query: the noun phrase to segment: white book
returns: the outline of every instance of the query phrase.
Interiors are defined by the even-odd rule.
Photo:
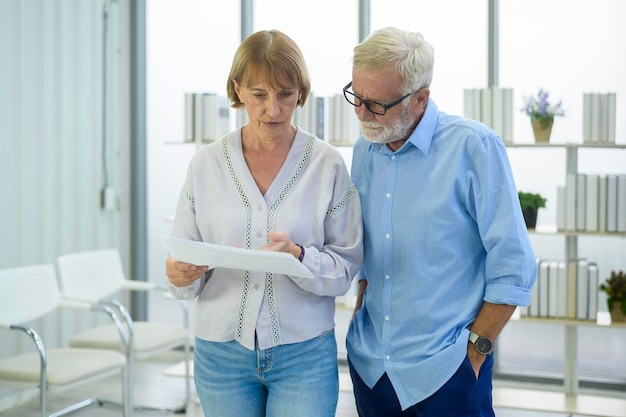
[[[316,97],[315,128],[314,134],[323,141],[325,138],[325,127],[326,99],[323,97]]]
[[[203,129],[203,93],[193,93],[194,101],[194,123],[193,136],[194,142],[200,143],[202,139]]]
[[[539,267],[542,261],[542,259],[536,256],[537,274],[534,284],[531,289],[531,300],[529,306],[525,310],[526,315],[529,317],[538,317],[539,303],[539,272],[540,268]],[[524,311],[521,312],[524,314]]]
[[[205,99],[205,106],[208,105],[208,108],[203,109],[205,116],[204,121],[208,123],[203,126],[203,142],[211,142],[220,139],[230,131],[230,111],[231,109],[227,97],[213,94],[204,95]]]
[[[591,101],[592,103],[591,93],[583,93],[583,142],[587,143],[591,142]]]
[[[214,131],[216,127],[217,119],[217,103],[215,94],[209,93],[204,93],[202,96],[201,112],[202,116],[201,129],[202,133],[201,138],[203,142],[208,142],[215,139]]]
[[[580,173],[576,175],[576,204],[575,208],[576,218],[576,230],[582,231],[585,230],[586,210],[586,174]]]
[[[599,142],[604,143],[608,143],[608,116],[607,112],[608,108],[608,94],[599,94],[599,132],[598,134]]]
[[[577,295],[577,259],[568,259],[566,267],[566,276],[567,280],[566,287],[566,319],[576,319]]]
[[[562,260],[558,261],[557,270],[558,268],[557,281],[557,309],[556,318],[565,318],[567,310],[567,262]]]
[[[599,230],[599,175],[591,174],[587,174],[586,178],[585,203],[585,230],[591,232],[595,232]]]
[[[593,262],[589,262],[587,270],[588,270],[588,284],[589,282],[588,292],[589,296],[588,313],[587,319],[591,321],[597,321],[598,303],[599,277],[599,272],[597,263]]]
[[[606,232],[607,228],[607,176],[603,175],[599,176],[598,195],[598,230],[601,232]]]
[[[538,297],[539,307],[537,312],[538,316],[544,318],[548,317],[549,289],[549,260],[542,260],[539,265],[538,280],[537,279],[538,293]]]
[[[558,271],[559,263],[556,259],[549,262],[548,269],[548,311],[547,316],[553,318],[558,317],[558,304],[559,290],[558,286],[559,280],[559,269]]]
[[[563,186],[557,186],[556,205],[557,211],[556,216],[557,230],[561,231],[565,230],[566,214],[566,188]]]
[[[185,93],[184,96],[184,142],[194,142],[194,97],[193,93]]]
[[[488,126],[492,127],[492,117],[491,119],[492,110],[491,89],[485,88],[480,90],[481,92],[481,121]]]
[[[311,92],[308,98],[305,103],[304,107],[302,107],[303,112],[306,116],[307,123],[305,128],[304,128],[307,132],[314,133],[316,128],[317,118],[316,111],[317,113],[317,104],[315,95]]]
[[[608,93],[608,97],[607,118],[608,118],[607,125],[607,139],[608,143],[614,144],[616,140],[616,92]]]
[[[616,227],[616,231],[619,233],[626,233],[626,174],[622,174],[617,176],[617,190]]]
[[[473,119],[477,121],[481,121],[482,123],[482,118],[481,114],[482,110],[482,90],[479,88],[474,88],[473,91],[473,106],[472,104],[474,118]]]
[[[315,134],[317,127],[317,109],[318,111],[317,103],[317,99],[312,91],[305,103],[304,107],[301,108],[306,118],[306,127],[303,127],[305,131]]]
[[[329,113],[330,121],[329,142],[336,144],[341,144],[346,139],[341,137],[342,133],[341,119],[342,115],[342,107],[347,103],[344,103],[345,99],[342,95],[336,94],[330,98],[329,106],[330,115]]]
[[[491,104],[492,102],[491,111],[491,126],[495,132],[499,134],[504,141],[504,132],[503,128],[504,124],[504,96],[503,89],[498,87],[491,87]]]
[[[503,88],[504,97],[503,102],[504,107],[503,120],[503,138],[506,143],[513,143],[513,88]]]
[[[577,264],[576,281],[577,285],[576,304],[576,316],[577,320],[587,320],[589,304],[589,283],[587,267],[589,262],[585,259],[579,259]]]
[[[607,175],[607,200],[606,198],[607,209],[606,211],[607,215],[606,224],[607,222],[606,231],[609,232],[616,232],[617,230],[617,175]]]
[[[576,228],[576,173],[569,173],[566,175],[565,212],[565,230],[570,231],[574,231]]]
[[[600,122],[601,118],[600,115],[600,111],[601,107],[600,102],[601,101],[599,93],[591,93],[591,121],[590,132],[591,136],[589,141],[593,143],[598,143],[600,140]]]
[[[464,117],[470,119],[477,120],[475,116],[476,112],[474,106],[474,89],[465,88],[464,91]]]

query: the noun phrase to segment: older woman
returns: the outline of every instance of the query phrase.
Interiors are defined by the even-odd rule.
[[[245,39],[236,51],[227,83],[228,96],[234,108],[246,110],[249,122],[220,140],[201,148],[191,160],[186,180],[181,192],[172,233],[176,237],[225,245],[290,253],[312,272],[314,279],[270,273],[187,264],[168,257],[166,267],[171,293],[179,299],[197,298],[197,308],[194,368],[197,390],[205,415],[223,417],[258,416],[321,417],[334,415],[338,397],[337,347],[334,332],[335,297],[346,293],[362,261],[362,222],[360,201],[342,158],[336,149],[292,124],[292,116],[297,106],[305,103],[310,91],[309,73],[301,52],[293,40],[276,30],[258,32]]]

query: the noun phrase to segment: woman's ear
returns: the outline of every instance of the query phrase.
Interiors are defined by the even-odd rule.
[[[241,89],[239,85],[235,79],[230,80],[233,84],[234,89],[238,97],[240,102],[243,103],[243,101],[241,95]]]

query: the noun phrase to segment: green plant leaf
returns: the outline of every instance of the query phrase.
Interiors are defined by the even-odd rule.
[[[518,194],[519,199],[522,210],[529,208],[533,208],[536,209],[545,207],[546,199],[539,194],[527,192],[519,191]]]

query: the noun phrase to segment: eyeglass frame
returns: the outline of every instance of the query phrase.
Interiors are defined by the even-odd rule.
[[[389,109],[399,104],[404,100],[419,90],[409,93],[405,95],[399,99],[392,102],[388,104],[382,103],[372,100],[367,100],[357,95],[353,92],[347,90],[353,85],[351,80],[343,89],[344,97],[348,103],[356,107],[360,107],[364,104],[368,111],[372,113],[377,115],[384,116]],[[383,113],[376,112],[371,110],[370,104],[375,104],[380,106],[384,109]],[[354,103],[348,98],[347,94],[349,94],[360,101],[360,104],[358,105]]]

